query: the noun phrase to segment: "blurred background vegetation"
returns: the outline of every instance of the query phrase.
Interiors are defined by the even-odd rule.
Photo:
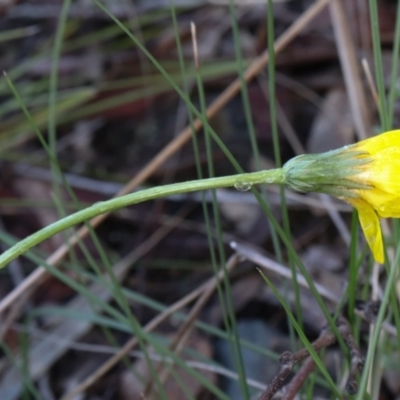
[[[326,196],[304,195],[275,187],[242,188],[170,197],[129,207],[56,236],[11,263],[0,275],[1,350],[0,369],[0,399],[267,399],[272,386],[284,399],[400,399],[398,283],[397,277],[399,228],[396,223],[384,221],[388,260],[386,267],[375,264],[358,229],[357,217],[349,206]],[[30,234],[86,206],[142,188],[195,179],[277,167],[297,154],[327,151],[399,126],[400,110],[398,68],[400,41],[400,7],[398,1],[378,0],[112,0],[5,0],[0,3],[0,58],[4,77],[0,82],[0,239],[3,250]],[[281,354],[305,348],[312,354],[300,368],[277,362]],[[321,337],[324,350],[317,356],[309,344]],[[362,356],[368,358],[363,370],[359,368]],[[288,379],[277,384],[287,368]],[[332,322],[340,316],[337,330]]]

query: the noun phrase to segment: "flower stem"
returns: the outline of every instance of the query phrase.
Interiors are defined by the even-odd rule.
[[[282,168],[214,178],[178,183],[147,189],[102,202],[98,202],[87,208],[79,211],[49,225],[15,244],[15,245],[0,255],[0,268],[3,268],[12,260],[28,251],[29,249],[56,234],[64,230],[104,213],[111,212],[127,206],[163,197],[191,192],[228,187],[235,187],[239,190],[249,190],[253,185],[262,184],[283,184],[285,181],[285,174]]]

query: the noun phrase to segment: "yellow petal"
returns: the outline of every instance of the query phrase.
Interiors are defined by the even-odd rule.
[[[373,208],[365,201],[361,199],[352,198],[346,200],[357,209],[359,216],[360,223],[362,228],[368,244],[373,254],[376,261],[380,263],[384,262],[383,242],[379,218]]]
[[[356,181],[371,187],[369,190],[355,190],[356,194],[368,203],[376,212],[381,217],[387,218],[390,217],[400,218],[400,130],[395,130],[364,140],[354,145],[350,150],[358,150],[367,152],[371,162],[359,167],[360,172],[351,178]]]
[[[374,160],[359,169],[362,171],[353,178],[358,181],[379,189],[389,193],[400,195],[400,182],[398,178],[400,173],[400,146],[398,147],[392,147],[384,149],[376,153],[369,153]]]
[[[357,143],[352,149],[366,151],[372,155],[377,153],[385,149],[393,147],[394,148],[400,146],[400,130],[389,131],[384,133],[364,140]]]
[[[356,194],[364,200],[374,208],[379,216],[385,218],[400,218],[400,195],[389,193],[379,189],[375,189],[365,190],[357,190]]]

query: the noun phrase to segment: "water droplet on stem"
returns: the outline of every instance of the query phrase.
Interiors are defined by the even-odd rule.
[[[242,192],[250,190],[252,186],[252,184],[248,182],[236,182],[234,186],[238,191],[242,191]]]

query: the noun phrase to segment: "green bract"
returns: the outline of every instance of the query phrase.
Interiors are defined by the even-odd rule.
[[[351,177],[359,173],[358,167],[369,164],[372,160],[365,151],[352,151],[350,145],[339,149],[320,154],[301,155],[294,158],[287,162],[283,167],[285,174],[285,183],[295,190],[303,192],[313,192],[326,193],[340,198],[347,197],[354,197],[357,195],[351,190],[358,189],[368,190],[371,186],[352,180]]]

